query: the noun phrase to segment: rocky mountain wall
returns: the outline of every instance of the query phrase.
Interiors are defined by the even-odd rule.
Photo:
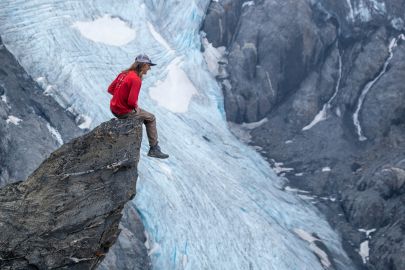
[[[212,2],[202,29],[213,46],[226,46],[226,53],[219,63],[223,75],[217,77],[223,89],[227,119],[235,123],[252,123],[254,128],[239,127],[250,134],[250,141],[281,175],[288,178],[289,185],[297,189],[297,196],[305,194],[305,198],[318,206],[327,217],[329,221],[341,234],[346,250],[359,269],[405,269],[405,264],[401,254],[405,254],[405,222],[403,218],[405,195],[403,191],[402,176],[405,157],[405,114],[405,57],[405,1],[362,0],[332,1],[303,0],[297,1],[260,0],[235,3],[225,12],[226,1]],[[223,23],[228,17],[236,18],[228,26]],[[217,33],[227,33],[232,39],[225,38]]]
[[[40,87],[36,81],[31,78],[19,64],[13,56],[2,43],[0,38],[0,143],[0,187],[11,182],[24,180],[31,174],[48,155],[62,144],[81,134],[83,134],[84,130],[79,129],[75,121],[75,116],[58,105],[56,101],[45,93]]]

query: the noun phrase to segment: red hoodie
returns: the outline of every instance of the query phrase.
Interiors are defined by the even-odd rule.
[[[129,113],[138,107],[137,103],[140,90],[142,82],[139,76],[133,71],[125,71],[120,73],[110,85],[108,88],[108,92],[113,96],[110,102],[110,108],[112,112],[116,114],[121,115]]]

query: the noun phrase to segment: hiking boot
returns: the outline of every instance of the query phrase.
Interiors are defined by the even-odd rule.
[[[149,152],[148,151],[148,156],[156,158],[165,159],[169,157],[170,156],[162,152],[161,151],[161,150],[159,146],[160,145],[154,145],[156,146],[151,146]]]

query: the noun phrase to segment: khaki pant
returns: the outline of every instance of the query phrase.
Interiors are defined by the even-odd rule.
[[[145,125],[149,143],[150,146],[154,146],[158,144],[158,137],[156,125],[156,120],[155,116],[151,113],[144,110],[140,108],[137,109],[137,110],[127,114],[122,115],[118,115],[114,113],[112,114],[115,116],[120,119],[124,119],[128,118],[131,114],[135,114],[135,116],[143,120],[143,122]]]

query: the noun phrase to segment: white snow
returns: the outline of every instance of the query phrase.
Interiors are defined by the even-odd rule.
[[[285,144],[289,144],[293,143],[293,140],[289,140],[285,141]]]
[[[330,266],[331,268],[331,263],[328,256],[325,251],[324,251],[317,246],[314,242],[316,241],[320,241],[321,240],[313,236],[309,233],[304,230],[296,228],[294,231],[300,238],[310,243],[310,249],[317,255],[325,269],[329,269]]]
[[[90,128],[92,123],[92,119],[89,116],[85,115],[80,115],[77,117],[81,120],[79,121],[82,123],[77,126],[81,129],[88,129]]]
[[[38,77],[34,80],[39,84],[40,84],[46,81],[45,77],[39,76],[41,77]]]
[[[273,171],[277,174],[279,174],[283,172],[290,172],[294,170],[294,168],[281,167],[285,164],[282,162],[275,162],[273,168],[272,166]]]
[[[336,115],[339,117],[341,117],[341,111],[339,107],[337,107],[335,111]]]
[[[1,94],[1,100],[5,103],[7,104],[7,97],[4,93],[2,96]]]
[[[289,192],[302,193],[311,193],[308,191],[299,189],[290,187],[291,186],[285,186],[284,190]]]
[[[376,82],[384,75],[389,64],[393,56],[393,49],[397,46],[399,38],[400,39],[404,39],[404,35],[402,34],[397,37],[398,38],[393,38],[390,43],[388,47],[389,56],[388,57],[385,62],[382,70],[372,81],[368,82],[364,88],[363,89],[359,98],[356,109],[353,115],[353,120],[359,139],[359,141],[364,141],[368,138],[364,136],[363,133],[360,123],[359,117],[359,113],[363,104],[364,101],[367,94]]]
[[[303,176],[305,174],[301,172],[302,173],[296,173],[293,175],[298,176]]]
[[[365,233],[367,238],[371,238],[370,235],[372,233],[376,231],[376,228],[371,229],[367,230],[368,229],[360,229],[362,228],[358,229],[358,231]]]
[[[241,127],[249,130],[252,130],[261,126],[265,123],[269,121],[268,120],[267,118],[264,118],[256,122],[244,123],[241,124]]]
[[[331,170],[331,168],[329,167],[323,167],[322,170],[322,172],[330,172]]]
[[[323,105],[322,109],[314,118],[311,122],[311,123],[306,126],[302,128],[302,131],[308,130],[314,126],[318,123],[327,119],[327,112],[332,108],[331,103],[337,95],[340,87],[340,83],[342,75],[342,61],[340,53],[339,52],[338,64],[339,62],[338,73],[338,77],[334,93],[330,99]]]
[[[369,240],[365,240],[367,241],[362,242],[360,245],[359,253],[362,258],[363,263],[366,264],[369,258]]]
[[[346,0],[347,6],[348,4],[349,12],[349,17],[353,22],[354,18],[354,12],[351,2],[351,0]]]
[[[56,139],[59,144],[59,145],[63,145],[63,143],[64,143],[61,135],[57,129],[53,127],[48,123],[47,122],[47,127],[52,136]]]
[[[374,233],[376,230],[376,228],[370,229],[363,229],[361,228],[357,230],[366,234],[366,236],[367,240],[364,241],[360,244],[359,253],[362,258],[364,264],[366,264],[369,258],[369,250],[370,252],[369,245],[369,239],[371,239],[371,233]]]
[[[255,122],[238,124],[232,122],[228,122],[228,125],[229,129],[238,139],[247,144],[250,143],[252,138],[250,134],[251,130],[255,129],[255,128],[259,127],[268,121],[268,118],[264,118],[259,121]],[[257,146],[253,147],[257,150],[263,150]]]
[[[162,81],[157,81],[155,86],[151,87],[149,91],[150,97],[158,103],[158,105],[163,107],[173,112],[178,113],[184,113],[188,111],[188,108],[191,101],[192,97],[198,93],[195,87],[181,67],[182,62],[180,58],[177,58],[171,62],[167,68],[168,72],[167,77]]]
[[[242,8],[244,8],[246,6],[253,6],[255,4],[254,1],[247,1],[242,4]]]
[[[96,19],[92,21],[78,21],[73,24],[72,27],[78,29],[83,36],[95,42],[98,42],[114,46],[121,46],[125,45],[134,40],[135,36],[135,30],[130,28],[126,23],[118,18],[114,18],[110,15],[105,15],[102,17]]]
[[[23,120],[15,116],[11,115],[9,115],[6,121],[7,124],[10,124],[11,123],[15,125],[19,125],[19,123]]]
[[[357,7],[356,6],[355,13],[355,17],[358,17],[361,21],[366,22],[370,21],[371,17],[371,13],[367,6],[363,1],[364,0],[360,0]]]
[[[41,76],[39,78],[38,76],[35,80],[38,84],[44,91],[43,94],[48,96],[49,95],[53,95],[57,92],[54,85],[49,84],[49,83],[45,77]]]
[[[322,109],[314,118],[310,124],[302,128],[302,131],[308,130],[314,126],[318,123],[326,119],[327,114],[326,113],[326,106],[324,105]]]

